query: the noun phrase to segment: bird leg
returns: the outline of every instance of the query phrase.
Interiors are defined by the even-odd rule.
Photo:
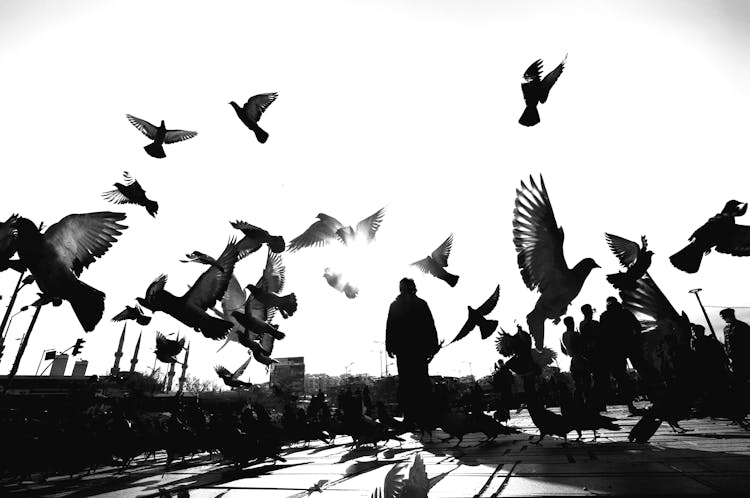
[[[463,436],[458,436],[458,441],[454,447],[455,448],[459,447],[463,439]]]
[[[540,437],[539,438],[536,442],[532,441],[531,440],[531,444],[539,444],[541,441],[545,436],[545,434],[544,433],[540,433]]]

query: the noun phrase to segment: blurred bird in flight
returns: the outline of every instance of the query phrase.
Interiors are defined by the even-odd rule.
[[[519,120],[519,123],[528,127],[538,124],[540,121],[537,105],[546,102],[551,89],[562,73],[567,58],[567,54],[565,59],[552,71],[546,75],[543,79],[540,79],[543,63],[541,59],[534,62],[525,72],[523,77],[522,90],[526,107]]]
[[[238,117],[247,128],[254,132],[257,139],[260,143],[265,143],[270,135],[258,125],[259,120],[270,104],[274,102],[279,95],[276,93],[265,93],[253,96],[241,107],[236,102],[232,101],[229,103],[235,111]]]
[[[460,276],[451,274],[445,270],[448,264],[448,258],[452,249],[453,235],[452,233],[446,240],[427,257],[410,264],[416,267],[425,274],[429,274],[448,283],[451,287],[455,287]]]
[[[373,241],[385,215],[385,206],[357,224],[356,229],[350,226],[345,226],[335,218],[322,213],[317,214],[318,221],[309,226],[302,234],[291,240],[287,249],[293,252],[308,247],[321,247],[337,240],[346,246],[352,245],[355,241],[362,241],[369,243]]]
[[[275,253],[280,253],[284,251],[286,247],[283,236],[276,236],[272,235],[267,231],[258,227],[243,221],[231,222],[232,227],[243,232],[244,236],[238,243],[238,247],[240,255],[238,259],[243,259],[244,257],[257,251],[261,247],[263,243],[266,243],[271,251]]]
[[[238,377],[242,376],[253,357],[249,357],[235,372],[231,372],[223,366],[219,365],[215,367],[215,371],[222,380],[224,384],[231,388],[236,388],[253,387],[252,383],[240,381]]]
[[[175,363],[179,363],[175,357],[184,349],[185,337],[179,338],[179,334],[177,340],[169,340],[162,332],[157,332],[155,353],[158,360],[168,364]]]
[[[622,266],[626,268],[626,271],[607,275],[607,280],[617,289],[633,288],[637,280],[643,276],[647,271],[651,264],[653,252],[647,249],[647,241],[645,236],[640,237],[642,242],[641,247],[637,243],[621,237],[607,233],[605,233],[606,240],[612,252],[616,255]]]
[[[131,177],[128,172],[124,172],[124,184],[118,182],[113,185],[117,188],[106,192],[102,194],[106,200],[115,204],[133,204],[143,206],[152,217],[156,216],[158,209],[158,203],[147,198],[145,190],[141,186],[138,181]]]
[[[283,290],[285,281],[285,267],[282,260],[281,255],[273,252],[269,248],[266,265],[262,276],[255,285],[250,284],[245,287],[251,292],[253,297],[269,308],[274,308],[279,310],[283,318],[287,318],[293,315],[297,308],[297,302],[296,295],[293,293],[283,296],[280,295]]]
[[[324,271],[323,277],[324,277],[329,285],[338,291],[344,294],[347,298],[352,299],[356,298],[358,295],[359,289],[352,284],[345,280],[341,272],[337,272],[328,267]]]
[[[139,130],[146,136],[154,142],[144,147],[144,150],[151,156],[157,158],[165,158],[166,156],[163,148],[163,144],[170,144],[186,140],[195,137],[198,133],[193,131],[177,130],[167,130],[163,119],[159,125],[161,126],[157,127],[145,120],[126,114],[127,118],[131,124]]]

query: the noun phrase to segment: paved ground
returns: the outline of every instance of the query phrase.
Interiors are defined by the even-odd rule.
[[[687,421],[682,424],[689,432],[676,435],[665,423],[648,444],[629,443],[626,437],[638,418],[629,417],[624,407],[615,407],[607,415],[618,417],[621,431],[601,431],[599,440],[593,441],[591,432],[585,433],[582,441],[563,445],[563,439],[547,438],[539,445],[531,444],[537,433],[526,411],[512,416],[511,424],[523,431],[518,435],[499,437],[494,445],[479,445],[482,435],[467,436],[459,449],[438,440],[443,434],[437,430],[433,443],[408,436],[405,443],[390,442],[376,450],[367,447],[355,450],[346,445],[348,438],[340,437],[329,447],[319,442],[307,448],[293,447],[284,452],[287,464],[260,464],[237,470],[205,455],[195,457],[175,466],[164,475],[164,454],[154,462],[137,461],[126,473],[106,468],[79,480],[51,479],[44,483],[25,483],[4,489],[11,496],[47,496],[58,497],[101,496],[105,497],[158,496],[161,487],[176,496],[178,490],[188,490],[191,497],[203,498],[249,496],[266,498],[316,496],[339,498],[350,497],[369,497],[395,463],[412,460],[417,451],[422,455],[429,478],[443,476],[430,491],[430,498],[562,495],[640,494],[661,494],[750,493],[750,432],[723,420],[704,419]],[[324,481],[319,492],[307,491],[320,481]]]

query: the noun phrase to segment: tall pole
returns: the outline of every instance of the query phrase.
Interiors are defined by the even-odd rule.
[[[123,349],[126,331],[127,322],[123,323],[123,327],[117,350],[116,349],[114,365],[111,370],[111,376],[117,376],[120,371],[119,367],[121,358],[123,355]]]
[[[38,305],[30,323],[27,331],[23,338],[22,342],[11,370],[8,378],[8,382],[7,386],[9,386],[19,367],[21,359],[24,353],[28,343],[31,333],[36,322],[42,306]]]
[[[0,324],[0,357],[1,359],[4,349],[4,344],[6,333],[6,323],[9,327],[8,321],[17,296],[22,286],[22,282],[25,274],[25,269],[20,275],[18,281],[5,312],[2,322]]]
[[[688,292],[695,294],[709,328],[714,338],[718,340],[715,331],[704,307],[699,296],[699,292],[703,289],[699,288],[693,289]]]
[[[186,381],[186,371],[188,367],[188,360],[190,348],[190,344],[188,343],[185,354],[184,360],[183,360],[181,376],[178,380],[179,380],[179,388],[177,392],[182,393],[185,381]],[[251,360],[248,358],[248,362]]]

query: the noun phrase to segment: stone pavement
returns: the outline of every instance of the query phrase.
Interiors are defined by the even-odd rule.
[[[418,451],[422,455],[429,478],[441,477],[429,493],[430,498],[465,497],[547,496],[619,494],[661,494],[672,495],[718,493],[750,494],[750,432],[723,420],[701,419],[681,423],[689,432],[677,435],[664,423],[648,444],[629,443],[626,436],[639,418],[629,416],[624,407],[614,407],[607,414],[617,418],[621,431],[600,431],[600,436],[595,442],[590,431],[584,433],[583,440],[564,445],[561,438],[547,437],[538,445],[532,443],[538,433],[525,410],[519,414],[513,413],[510,424],[524,432],[510,436],[499,436],[494,444],[480,445],[483,435],[468,435],[459,448],[454,448],[455,441],[439,442],[444,433],[436,430],[433,443],[406,434],[404,444],[392,441],[376,450],[370,447],[355,449],[348,446],[349,437],[338,437],[332,446],[318,442],[306,448],[298,446],[287,449],[283,454],[288,461],[282,465],[260,464],[238,469],[204,455],[185,460],[164,473],[164,454],[154,462],[138,460],[124,473],[108,467],[81,479],[55,478],[42,483],[26,483],[5,488],[9,496],[99,496],[106,497],[159,496],[160,487],[176,496],[179,490],[188,490],[191,497],[202,498],[250,496],[263,498],[316,496],[337,498],[370,496],[392,466],[399,462],[411,462]],[[311,490],[319,482],[320,492]]]

